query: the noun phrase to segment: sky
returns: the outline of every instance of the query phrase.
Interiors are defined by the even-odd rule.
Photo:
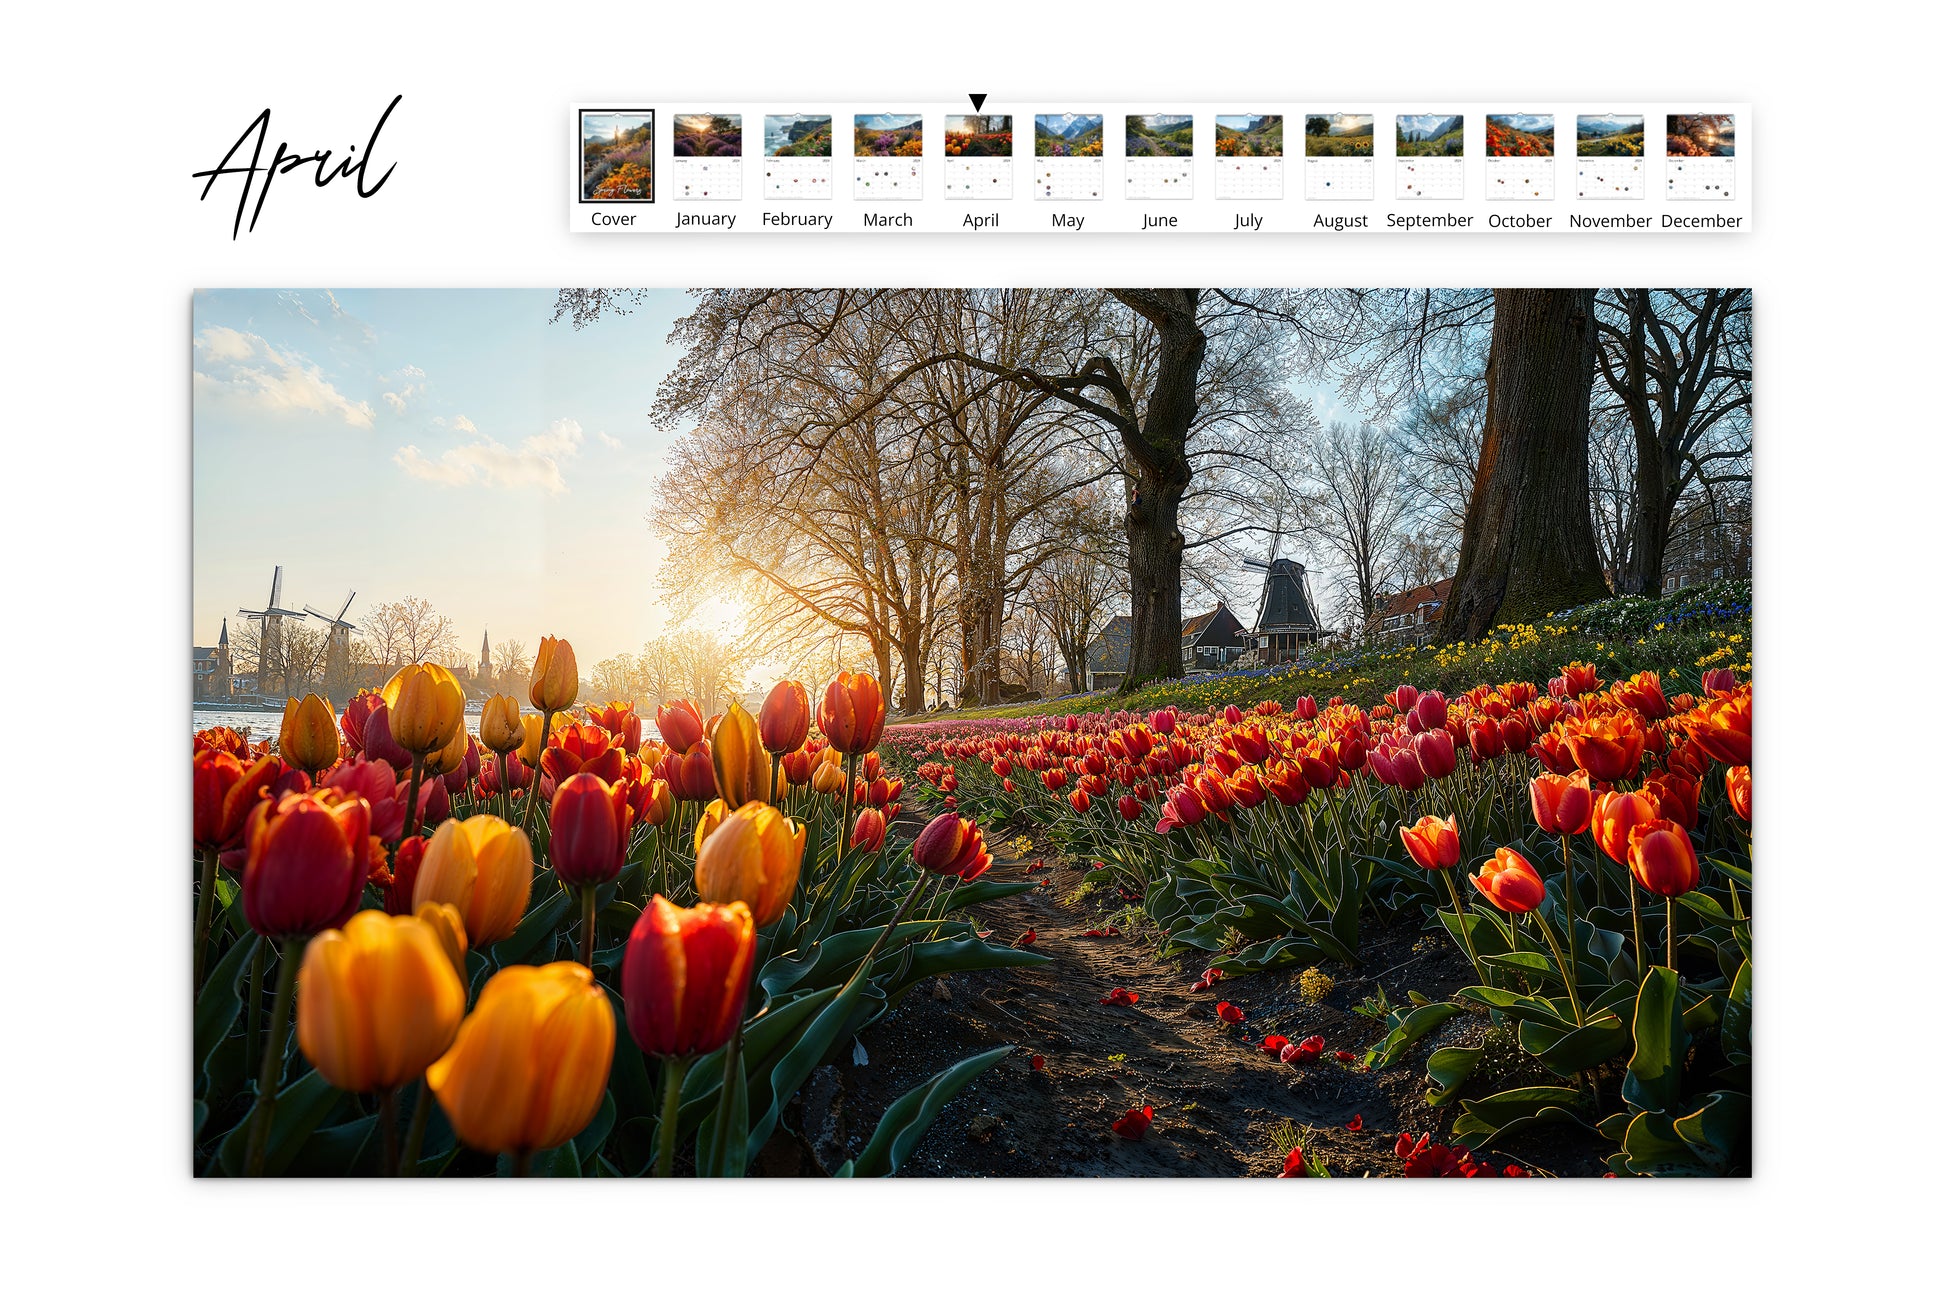
[[[674,435],[653,429],[646,413],[676,354],[663,340],[689,301],[679,290],[661,291],[627,317],[609,317],[576,334],[568,323],[549,324],[555,292],[550,290],[214,291],[196,295],[193,324],[193,628],[196,644],[214,644],[224,616],[264,605],[275,564],[284,566],[284,606],[335,609],[353,589],[353,621],[379,603],[419,595],[453,618],[462,648],[476,654],[481,635],[524,642],[530,654],[544,633],[568,637],[584,666],[639,646],[666,628],[654,584],[662,552],[647,524],[655,478]]]

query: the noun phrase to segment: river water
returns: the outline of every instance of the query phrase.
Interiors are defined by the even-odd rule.
[[[245,734],[252,742],[277,737],[281,721],[281,712],[249,711],[220,708],[197,707],[192,709],[192,732],[218,726],[227,726]],[[466,725],[469,732],[477,736],[481,717],[477,712],[466,715]]]

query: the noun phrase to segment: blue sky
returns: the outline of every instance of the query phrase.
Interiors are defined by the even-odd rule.
[[[651,428],[646,412],[675,355],[663,340],[689,299],[670,289],[626,317],[605,319],[580,333],[550,320],[554,290],[336,291],[225,290],[197,294],[193,322],[193,627],[196,643],[213,644],[223,617],[266,598],[273,565],[285,565],[285,606],[334,609],[354,589],[353,620],[377,603],[417,594],[454,618],[462,646],[476,651],[482,630],[534,646],[543,634],[567,635],[585,664],[637,647],[666,626],[654,585],[661,554],[645,521],[658,468],[672,438]]]

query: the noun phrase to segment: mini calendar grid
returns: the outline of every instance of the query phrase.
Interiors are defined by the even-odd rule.
[[[828,158],[803,158],[772,157],[764,159],[765,183],[765,197],[790,200],[805,199],[830,199],[832,183],[832,160]]]
[[[981,158],[948,158],[945,167],[945,196],[950,199],[983,200],[1011,200],[1013,194],[1014,160],[1006,157],[985,157]]]
[[[1555,196],[1555,159],[1551,157],[1488,157],[1486,161],[1486,180],[1485,199],[1492,201],[1552,201]]]
[[[1436,198],[1451,203],[1462,202],[1466,197],[1466,158],[1400,158],[1398,196],[1402,198]]]
[[[1672,157],[1667,160],[1665,197],[1672,200],[1731,201],[1735,196],[1735,157]]]
[[[1644,161],[1638,157],[1577,158],[1577,198],[1591,200],[1641,200],[1645,195]]]
[[[1374,159],[1367,157],[1320,157],[1305,159],[1305,198],[1314,201],[1337,200],[1369,200],[1375,197]]]
[[[1045,200],[1080,200],[1099,199],[1103,197],[1104,163],[1102,158],[1068,158],[1036,157],[1035,162],[1035,198]]]
[[[854,198],[860,200],[916,200],[924,197],[920,161],[915,158],[855,158],[854,185]]]
[[[1128,198],[1142,200],[1193,199],[1193,162],[1191,158],[1175,157],[1127,158],[1125,176],[1125,193]]]
[[[1283,158],[1226,157],[1217,159],[1215,192],[1218,200],[1282,200],[1284,185]]]
[[[707,158],[675,157],[671,163],[672,191],[675,198],[685,200],[740,201],[743,195],[743,170],[741,157],[721,157]]]

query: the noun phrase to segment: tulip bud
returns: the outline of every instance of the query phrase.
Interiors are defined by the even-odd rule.
[[[443,822],[428,844],[413,887],[412,904],[415,909],[431,901],[452,904],[463,916],[470,946],[477,949],[492,944],[512,934],[526,910],[533,873],[532,848],[525,832],[492,815],[475,815],[467,819]]]
[[[334,764],[339,756],[338,722],[326,700],[313,693],[300,700],[287,700],[281,724],[278,751],[284,760],[312,775]]]
[[[1637,884],[1653,894],[1664,897],[1676,897],[1693,890],[1700,881],[1699,863],[1688,833],[1679,825],[1669,820],[1657,818],[1635,825],[1629,831],[1627,864]]]
[[[578,679],[577,666],[572,646],[564,639],[544,636],[536,653],[531,676],[529,696],[531,704],[545,713],[561,712],[572,706],[578,694]]]
[[[424,773],[429,776],[441,776],[462,770],[473,739],[462,726],[455,729],[449,741],[439,749],[425,757]]]
[[[355,913],[340,930],[326,930],[308,944],[297,980],[296,1027],[299,1047],[324,1078],[339,1089],[355,1092],[390,1091],[416,1078],[451,1046],[465,1011],[465,986],[433,926],[417,918],[368,910]]]
[[[480,742],[491,751],[501,754],[509,753],[524,746],[526,735],[518,701],[512,695],[502,694],[490,698],[485,705],[480,722]]]
[[[757,721],[738,703],[733,701],[718,725],[711,743],[711,753],[717,793],[731,810],[748,803],[768,804],[771,800],[771,760],[762,742]]]
[[[699,814],[693,837],[693,849],[699,855],[706,840],[730,813],[729,808],[721,799],[715,799],[708,803]]]
[[[722,905],[704,903],[688,909],[678,908],[658,894],[637,921],[628,942],[621,979],[629,1031],[643,1052],[663,1057],[692,1057],[724,1046],[741,1020],[753,967],[756,925],[747,906],[740,901]]]
[[[864,807],[858,811],[850,842],[851,847],[870,853],[877,852],[882,848],[888,826],[883,812],[873,807]]]
[[[1524,914],[1537,908],[1545,898],[1545,886],[1539,874],[1525,858],[1511,848],[1503,846],[1470,877],[1473,885],[1497,907],[1508,914]]]
[[[834,764],[821,762],[813,774],[811,782],[815,791],[821,794],[834,795],[844,788],[846,782],[842,768]]]
[[[759,726],[763,747],[771,754],[780,756],[800,749],[808,738],[811,716],[808,695],[803,685],[797,681],[785,680],[779,682],[768,695],[760,711]]]
[[[548,859],[560,881],[571,887],[596,886],[613,880],[620,872],[625,862],[631,814],[627,781],[610,784],[595,775],[584,772],[567,777],[556,790],[550,804]]]
[[[434,663],[416,663],[400,668],[382,690],[391,738],[408,753],[421,757],[445,748],[464,727],[464,693],[451,671]]]
[[[275,802],[256,802],[244,831],[247,851],[242,878],[243,914],[254,930],[273,940],[314,934],[344,924],[358,908],[369,869],[369,807],[362,797],[331,791],[286,794]]]
[[[1401,826],[1399,830],[1403,843],[1414,862],[1425,870],[1440,870],[1450,868],[1458,862],[1461,849],[1456,820],[1450,816],[1442,820],[1429,815],[1423,817],[1413,826]]]
[[[717,905],[739,900],[749,907],[756,927],[762,930],[780,918],[790,902],[798,880],[806,838],[806,829],[766,804],[752,802],[736,809],[698,847],[694,879],[699,899]]]
[[[604,990],[594,983],[590,970],[579,963],[557,962],[541,966],[515,965],[499,971],[487,982],[472,1013],[465,1018],[450,1050],[426,1070],[426,1081],[459,1138],[471,1147],[488,1152],[520,1155],[560,1145],[578,1134],[599,1110],[608,1082],[615,1041],[615,1018]]]
[[[826,689],[817,717],[819,727],[835,750],[847,755],[862,754],[876,748],[883,731],[886,709],[879,683],[874,677],[863,673],[841,672]]]
[[[1592,835],[1603,852],[1618,863],[1627,865],[1629,836],[1634,827],[1658,819],[1656,803],[1652,797],[1640,792],[1609,792],[1597,796],[1591,823]]]
[[[428,925],[464,986],[467,981],[466,957],[468,945],[463,916],[453,905],[441,902],[429,902],[418,907],[414,913],[416,918]]]
[[[659,828],[670,820],[674,810],[674,798],[668,783],[662,779],[652,779],[640,816],[641,823],[653,828]]]
[[[1752,821],[1752,781],[1751,768],[1746,765],[1729,768],[1725,775],[1726,791],[1732,807],[1736,814],[1747,822]]]
[[[704,738],[704,720],[696,706],[685,699],[657,707],[656,726],[663,741],[674,754],[685,754]]]
[[[1530,783],[1530,799],[1537,825],[1546,833],[1573,836],[1588,830],[1593,812],[1594,795],[1586,774],[1578,772],[1573,777],[1547,773],[1536,777]]]
[[[523,763],[531,769],[538,767],[543,757],[543,746],[546,729],[546,718],[538,714],[522,714],[521,720],[523,735],[518,755]]]

